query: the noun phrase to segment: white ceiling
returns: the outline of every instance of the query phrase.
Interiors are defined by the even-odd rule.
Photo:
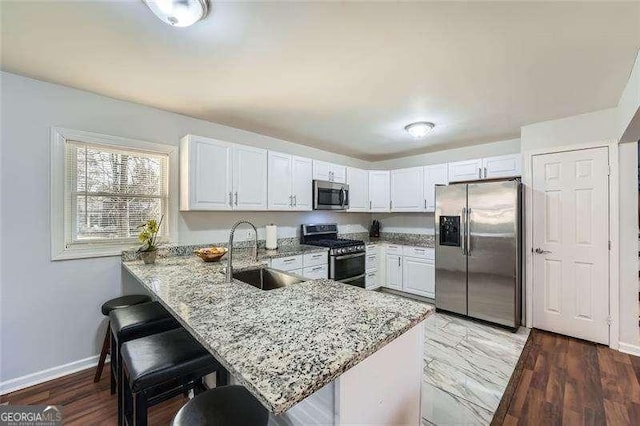
[[[640,2],[612,3],[429,2],[417,3],[266,3],[214,2],[212,12],[206,20],[189,28],[173,28],[159,21],[140,0],[103,2],[1,1],[1,65],[4,70],[144,104],[368,160],[378,160],[517,137],[522,125],[616,106],[640,44]],[[433,121],[437,127],[427,139],[415,142],[402,129],[407,123],[419,120]]]

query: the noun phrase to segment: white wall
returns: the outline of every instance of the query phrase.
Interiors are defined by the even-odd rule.
[[[520,139],[511,139],[507,140],[460,148],[445,150],[424,154],[411,156],[371,163],[370,169],[395,169],[459,161],[487,157],[519,153],[521,152]]]
[[[638,53],[628,81],[623,92],[618,104],[618,137],[621,142],[636,142],[640,133],[640,50]]]
[[[49,203],[49,132],[52,125],[166,144],[177,145],[181,136],[191,133],[364,168],[369,165],[362,161],[168,112],[6,73],[1,73],[1,137],[2,149],[0,183],[2,194],[1,218],[2,236],[0,244],[2,255],[0,315],[0,382],[87,358],[97,354],[102,341],[105,324],[99,308],[103,302],[132,289],[122,289],[119,257],[50,262]],[[299,223],[324,220],[340,222],[342,231],[363,231],[367,229],[370,215],[366,214],[308,212],[304,213],[191,213],[179,214],[178,239],[185,242],[201,243],[227,240],[229,227],[240,216],[253,221],[259,226],[273,222],[283,225],[280,236],[294,236]]]
[[[620,144],[619,159],[620,234],[619,238],[620,264],[612,267],[619,267],[620,295],[620,342],[636,345],[640,344],[640,336],[638,324],[638,213],[637,153],[634,144]],[[523,126],[521,132],[522,152],[557,146],[565,146],[602,141],[610,142],[618,140],[619,128],[619,117],[617,107],[585,114]]]

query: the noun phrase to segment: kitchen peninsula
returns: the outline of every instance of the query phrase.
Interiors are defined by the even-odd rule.
[[[269,291],[264,291],[237,280],[230,284],[224,283],[226,262],[204,263],[193,255],[171,256],[159,258],[155,265],[145,265],[140,261],[123,259],[123,267],[176,317],[187,330],[224,365],[234,381],[245,386],[270,412],[274,423],[301,424],[310,422],[340,424],[352,423],[403,424],[419,424],[423,353],[423,322],[433,309],[428,305],[324,279],[312,280]],[[261,251],[257,261],[239,249],[234,256],[234,271],[266,266],[265,252]],[[296,250],[306,253],[323,249],[302,246],[283,251],[287,256]]]

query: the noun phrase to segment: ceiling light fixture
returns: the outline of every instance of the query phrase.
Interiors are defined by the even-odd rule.
[[[410,135],[416,139],[420,139],[425,137],[435,126],[432,122],[415,122],[410,124],[409,124],[404,128]]]
[[[142,0],[160,20],[172,26],[181,27],[187,27],[205,18],[208,12],[208,0]]]

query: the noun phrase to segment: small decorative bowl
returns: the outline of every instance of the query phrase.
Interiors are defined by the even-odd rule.
[[[211,247],[207,248],[198,249],[193,252],[204,261],[207,262],[217,262],[227,253],[228,249],[224,247]]]

